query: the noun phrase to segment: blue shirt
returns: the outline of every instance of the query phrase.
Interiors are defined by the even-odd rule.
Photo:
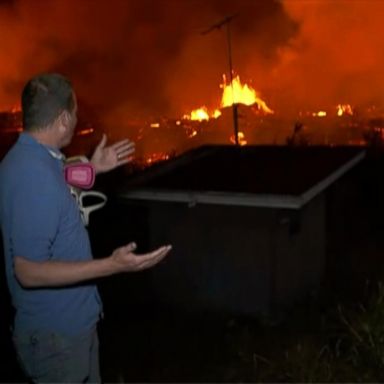
[[[58,332],[68,335],[78,335],[89,331],[95,326],[102,308],[96,286],[92,283],[56,288],[31,289],[23,288],[15,277],[13,263],[14,256],[21,256],[32,261],[46,261],[50,260],[74,262],[92,260],[92,254],[88,234],[82,222],[79,209],[65,181],[59,151],[42,145],[27,133],[22,133],[17,141],[7,154],[0,165],[0,222],[3,238],[7,281],[15,310],[15,332],[46,330]],[[58,155],[53,157],[50,151]]]

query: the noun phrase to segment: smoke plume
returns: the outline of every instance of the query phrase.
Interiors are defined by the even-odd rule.
[[[77,0],[2,0],[0,6],[0,110],[17,104],[23,84],[34,74],[49,71],[61,72],[71,79],[75,87],[82,111],[106,125],[129,119],[156,116],[179,117],[203,105],[217,109],[220,100],[222,75],[229,73],[228,41],[231,43],[231,56],[233,68],[243,81],[253,86],[276,112],[286,108],[320,108],[340,103],[362,104],[383,103],[384,75],[384,52],[382,48],[382,22],[384,15],[384,2],[356,0],[284,0],[280,1],[228,0],[111,0],[107,1]],[[230,41],[226,24],[218,28],[209,29],[228,16],[234,16],[230,24]]]
[[[280,94],[283,100],[288,100],[297,107],[306,106],[313,108],[327,107],[341,103],[349,103],[356,106],[363,106],[371,104],[384,104],[384,80],[383,71],[384,65],[383,34],[384,2],[380,1],[346,0],[336,0],[300,1],[286,0],[282,3],[286,12],[298,25],[298,34],[292,38],[286,46],[279,49],[279,58],[274,68],[271,80],[275,88],[275,94]]]
[[[34,74],[49,71],[58,71],[68,76],[73,82],[80,101],[84,109],[109,122],[132,117],[155,115],[171,115],[178,116],[202,104],[218,107],[221,91],[219,87],[223,73],[228,73],[227,31],[225,26],[205,35],[201,33],[230,14],[238,16],[231,22],[231,35],[233,67],[245,80],[254,80],[256,87],[267,85],[263,80],[263,76],[276,58],[276,47],[282,46],[292,34],[292,24],[286,16],[280,3],[275,1],[225,0],[113,0],[105,1],[83,0],[45,0],[39,1],[17,0],[3,0],[0,5],[0,108],[7,108],[17,103],[23,84]]]

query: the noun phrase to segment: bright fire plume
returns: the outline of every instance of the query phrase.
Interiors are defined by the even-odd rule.
[[[226,76],[222,76],[224,81],[220,88],[223,88],[223,93],[221,103],[221,107],[226,107],[230,106],[234,104],[242,104],[250,106],[254,104],[258,104],[259,106],[265,113],[271,114],[275,113],[267,105],[258,95],[256,91],[251,87],[246,84],[242,85],[239,75],[232,79],[232,83],[226,84]]]
[[[275,112],[267,106],[266,102],[262,100],[254,89],[246,84],[242,84],[239,76],[234,77],[231,83],[227,84],[225,75],[223,75],[223,82],[220,86],[223,90],[220,106],[220,108],[228,107],[234,104],[243,104],[249,106],[257,104],[262,111],[267,114],[272,114]],[[190,114],[186,114],[182,117],[187,120],[204,121],[208,121],[211,117],[216,119],[221,116],[221,111],[215,108],[214,112],[210,113],[207,108],[207,107],[203,106],[194,110]]]

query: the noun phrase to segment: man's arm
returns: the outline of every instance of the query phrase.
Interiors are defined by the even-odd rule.
[[[88,280],[112,275],[123,272],[133,272],[143,270],[152,267],[163,259],[171,250],[171,246],[163,246],[147,254],[139,255],[132,252],[137,248],[134,242],[119,248],[117,248],[108,258],[77,262],[53,261],[31,261],[21,256],[16,256],[14,262],[15,273],[16,277],[22,286],[26,288],[34,288],[67,286],[79,283]]]

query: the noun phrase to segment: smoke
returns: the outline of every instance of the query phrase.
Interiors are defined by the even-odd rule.
[[[263,79],[276,57],[277,48],[283,46],[292,35],[292,23],[284,13],[281,3],[275,1],[229,0],[112,0],[106,1],[78,0],[2,0],[0,7],[0,108],[8,108],[18,103],[20,93],[25,82],[36,73],[51,71],[60,72],[69,77],[73,83],[80,102],[80,111],[87,111],[93,119],[101,119],[105,124],[140,116],[171,115],[177,117],[203,104],[217,108],[220,99],[221,91],[219,87],[223,73],[228,73],[227,35],[225,26],[203,35],[203,31],[230,14],[238,15],[231,23],[231,35],[233,67],[246,81],[254,80],[256,87],[271,86]]]
[[[108,125],[133,118],[162,116],[179,117],[203,105],[213,109],[218,107],[222,91],[219,86],[223,75],[229,72],[227,25],[202,33],[228,16],[235,15],[230,24],[232,66],[242,81],[252,85],[275,111],[281,111],[286,107],[319,109],[342,103],[360,105],[384,102],[384,59],[382,23],[384,19],[384,2],[359,0],[284,0],[280,1],[228,0],[112,0],[105,2],[90,0],[1,0],[0,5],[0,109],[8,108],[18,103],[23,84],[34,74],[49,71],[57,71],[66,75],[72,80],[80,102],[80,111],[87,111],[91,120],[97,119]]]
[[[299,26],[297,35],[290,39],[287,45],[279,49],[279,58],[271,74],[271,82],[275,87],[274,93],[279,95],[282,103],[289,103],[296,106],[315,108],[327,107],[341,103],[348,103],[358,106],[363,106],[371,104],[384,104],[384,63],[383,36],[384,2],[380,1],[346,0],[310,0],[304,1],[284,0],[283,4],[286,12]]]
[[[59,71],[68,76],[73,82],[80,99],[97,109],[105,110],[122,100],[142,100],[145,94],[148,103],[152,102],[158,86],[157,73],[164,64],[166,55],[163,50],[161,37],[156,36],[156,20],[151,20],[151,15],[146,12],[147,1],[121,1],[97,2],[90,0],[77,1],[73,0],[60,0],[31,2],[19,0],[3,6],[0,10],[0,30],[2,54],[0,66],[0,105],[18,99],[22,85],[28,78],[36,73],[48,71]],[[161,13],[156,2],[151,2],[149,9],[161,19]],[[156,61],[161,65],[155,66]]]

